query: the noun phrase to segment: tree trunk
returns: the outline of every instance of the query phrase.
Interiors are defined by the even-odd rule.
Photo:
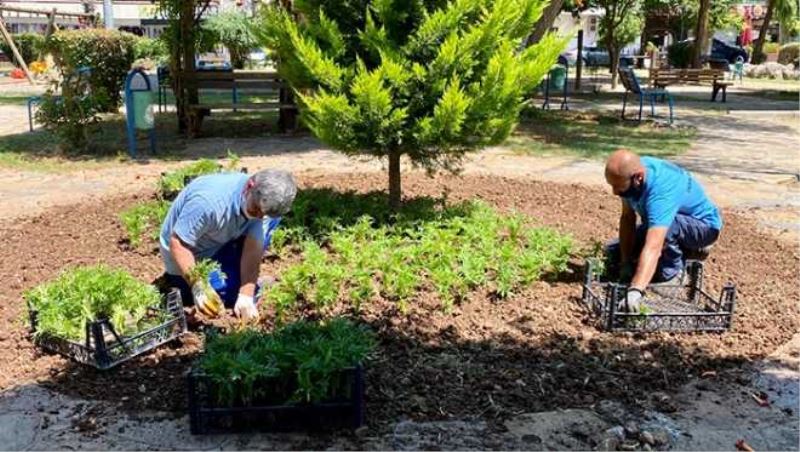
[[[768,35],[769,22],[771,22],[775,6],[776,0],[769,0],[767,6],[765,16],[758,40],[755,45],[751,59],[752,63],[758,64],[762,63],[766,60],[766,56],[763,52],[763,47]]]
[[[179,21],[182,50],[181,84],[183,99],[182,104],[182,108],[179,107],[179,123],[185,126],[190,123],[188,117],[189,111],[188,106],[191,104],[197,104],[199,98],[197,85],[195,75],[195,35],[194,18],[196,2],[187,0],[182,2]]]
[[[619,58],[620,50],[613,46],[609,46],[609,51],[611,74],[611,86],[612,90],[616,90],[618,80]]]
[[[695,32],[695,40],[692,55],[692,67],[698,69],[702,67],[702,58],[703,52],[706,46],[708,30],[708,23],[710,6],[711,0],[701,0]]]
[[[575,91],[579,91],[581,87],[581,83],[583,60],[583,43],[584,33],[583,29],[578,31],[577,38],[577,54],[576,61],[575,84]]]
[[[398,210],[401,203],[401,180],[400,159],[401,153],[396,150],[389,153],[389,197],[390,205],[393,210]]]
[[[550,0],[548,4],[545,8],[541,16],[535,25],[532,34],[529,36],[527,44],[529,46],[538,43],[552,27],[556,19],[559,15],[563,4],[563,0]]]

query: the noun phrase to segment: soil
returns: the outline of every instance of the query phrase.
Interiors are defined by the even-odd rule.
[[[796,280],[800,257],[790,244],[758,232],[754,221],[725,210],[725,228],[706,265],[707,288],[716,294],[729,279],[737,284],[739,296],[733,329],[726,334],[612,334],[599,331],[580,303],[581,261],[575,258],[572,271],[541,281],[503,301],[493,301],[487,292],[473,293],[450,313],[444,313],[434,296],[421,295],[403,316],[392,303],[380,300],[366,307],[359,316],[376,330],[381,344],[368,366],[367,385],[368,423],[379,430],[403,418],[417,421],[480,418],[499,429],[503,420],[521,412],[587,407],[605,398],[641,406],[650,405],[669,412],[670,406],[658,406],[667,394],[694,377],[709,372],[735,383],[744,362],[762,358],[790,339],[800,327],[797,303],[800,295]],[[163,272],[158,254],[129,251],[116,213],[151,193],[106,198],[100,202],[51,209],[48,214],[21,221],[0,231],[0,274],[5,275],[6,290],[0,298],[0,390],[35,381],[61,393],[109,402],[132,412],[148,408],[185,414],[184,374],[203,345],[200,334],[189,333],[183,341],[134,360],[105,374],[78,366],[59,357],[38,354],[29,340],[22,292],[53,277],[66,266],[101,263],[122,266],[144,280],[152,281]],[[446,195],[450,201],[480,198],[504,210],[515,210],[538,218],[541,223],[572,234],[584,246],[614,236],[620,202],[607,192],[585,186],[521,181],[481,176],[428,178],[414,175],[404,178],[405,197]],[[301,185],[362,191],[384,190],[385,178],[377,173],[300,178]],[[265,260],[262,276],[281,266],[281,261]]]

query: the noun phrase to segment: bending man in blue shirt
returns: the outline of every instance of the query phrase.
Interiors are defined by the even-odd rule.
[[[684,253],[692,251],[707,252],[709,246],[716,241],[722,228],[722,221],[719,210],[708,198],[699,182],[685,170],[672,163],[655,158],[638,156],[628,150],[618,150],[609,157],[605,170],[605,177],[615,195],[622,197],[622,212],[619,224],[619,242],[608,247],[610,263],[620,265],[618,272],[621,280],[631,278],[626,300],[622,307],[630,312],[637,312],[646,288],[650,282],[666,282],[682,275],[685,262]],[[637,213],[642,221],[637,229]]]
[[[222,173],[199,177],[184,188],[174,201],[162,225],[160,237],[160,253],[166,269],[165,279],[168,286],[179,288],[186,304],[192,302],[200,310],[206,312],[210,302],[204,290],[205,281],[189,281],[187,276],[198,259],[209,258],[218,262],[226,276],[224,287],[214,287],[227,308],[233,308],[236,315],[246,319],[257,318],[256,298],[258,274],[265,241],[271,230],[265,230],[266,226],[276,224],[272,220],[289,212],[297,191],[294,179],[287,171],[263,170],[251,176],[241,173]]]

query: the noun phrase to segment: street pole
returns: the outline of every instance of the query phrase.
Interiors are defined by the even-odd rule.
[[[113,11],[112,0],[103,0],[103,9],[104,25],[106,29],[114,29],[114,22]]]

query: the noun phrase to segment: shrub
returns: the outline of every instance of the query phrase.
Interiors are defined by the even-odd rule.
[[[157,64],[163,64],[168,60],[169,52],[166,42],[160,39],[155,39],[144,37],[138,37],[135,41],[133,48],[134,60],[148,59],[153,61]]]
[[[252,19],[243,12],[238,10],[227,10],[208,18],[204,24],[204,28],[213,33],[214,40],[226,47],[230,54],[231,62],[232,66],[239,69],[243,68],[250,50],[259,45],[249,23]]]
[[[766,54],[774,54],[779,52],[780,48],[780,44],[776,42],[766,42],[763,46],[763,52]]]
[[[683,41],[672,44],[668,48],[668,61],[671,67],[676,68],[685,68],[689,67],[691,60],[692,50],[694,46],[694,43],[690,41]]]
[[[81,151],[86,150],[90,143],[91,127],[99,121],[99,108],[106,100],[104,92],[96,93],[89,88],[89,80],[87,75],[73,73],[65,75],[63,79],[45,93],[42,97],[39,108],[36,113],[36,120],[42,124],[47,129],[56,133],[66,151]],[[60,91],[61,95],[56,95],[55,91]]]
[[[796,67],[800,64],[800,43],[789,43],[781,47],[778,57],[778,62],[785,65],[792,64]]]
[[[160,296],[156,288],[139,281],[123,270],[100,266],[74,268],[64,272],[54,280],[35,287],[25,293],[25,298],[33,309],[37,311],[37,334],[48,334],[72,340],[83,340],[85,336],[85,326],[87,321],[93,321],[103,318],[108,318],[117,333],[123,335],[144,329],[148,324],[148,308],[160,306]]]
[[[134,44],[137,36],[127,33],[113,30],[97,29],[81,29],[78,30],[59,31],[53,34],[45,45],[48,51],[52,53],[56,64],[63,76],[76,73],[79,68],[86,67],[91,68],[90,83],[93,91],[101,101],[99,109],[105,112],[112,112],[117,110],[121,104],[121,93],[126,75],[129,70],[134,59]]]
[[[26,64],[30,65],[33,61],[38,60],[44,46],[44,36],[34,33],[23,33],[13,35],[13,39],[20,53]],[[0,50],[17,66],[21,66],[13,55],[11,48],[6,40],[2,39],[0,42]]]
[[[159,200],[141,202],[122,212],[119,217],[126,232],[131,246],[137,248],[142,245],[142,240],[145,236],[153,241],[157,241],[160,233],[160,227],[168,212],[171,205],[170,202]]]

